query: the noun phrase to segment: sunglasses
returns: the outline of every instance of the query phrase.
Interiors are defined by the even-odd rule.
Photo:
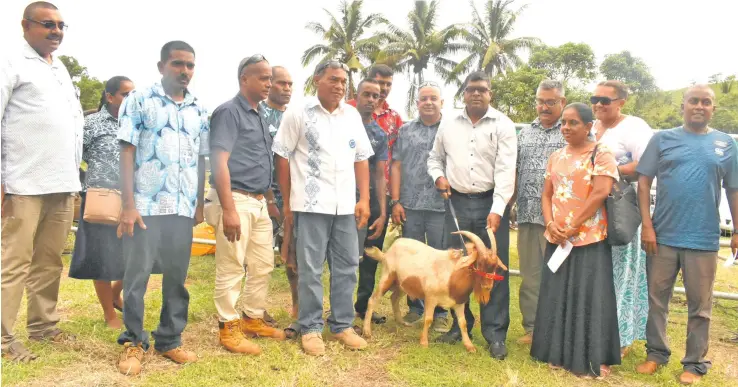
[[[44,21],[38,21],[28,18],[25,19],[25,20],[38,24],[49,30],[53,30],[56,28],[65,32],[69,25],[64,22]]]
[[[319,64],[315,69],[315,74],[317,74],[323,71],[327,68],[340,68],[344,70],[345,72],[349,73],[350,71],[347,65],[336,60],[330,60]]]
[[[620,100],[622,98],[618,98],[612,99],[606,96],[602,97],[594,96],[590,96],[590,101],[592,105],[595,105],[599,103],[605,106],[609,105],[614,101]]]
[[[240,76],[243,69],[248,66],[252,64],[258,63],[263,61],[267,61],[267,60],[263,55],[259,54],[255,54],[244,61],[240,64],[238,71],[239,76]]]

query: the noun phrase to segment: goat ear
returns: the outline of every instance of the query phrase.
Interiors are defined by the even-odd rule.
[[[476,249],[470,249],[472,250],[468,250],[470,255],[466,256],[465,256],[456,263],[455,268],[456,270],[468,268],[470,266],[475,262],[478,256]]]

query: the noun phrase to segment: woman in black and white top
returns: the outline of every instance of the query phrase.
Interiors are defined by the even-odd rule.
[[[83,144],[83,159],[88,165],[83,184],[82,200],[78,228],[69,276],[78,279],[92,279],[103,310],[105,321],[110,328],[119,329],[123,326],[120,319],[114,309],[122,310],[121,292],[124,269],[121,240],[117,238],[117,227],[108,225],[84,222],[85,194],[87,188],[100,188],[119,189],[119,147],[117,138],[118,128],[118,111],[125,97],[133,90],[134,86],[131,80],[122,76],[116,76],[107,81],[98,112],[85,117]]]

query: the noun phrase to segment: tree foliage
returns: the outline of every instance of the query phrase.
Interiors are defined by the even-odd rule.
[[[347,98],[353,98],[355,93],[354,80],[354,74],[364,69],[365,64],[371,64],[376,57],[382,43],[384,35],[380,33],[373,36],[368,32],[372,27],[388,23],[382,14],[375,13],[364,16],[362,12],[363,0],[354,0],[350,2],[342,0],[339,6],[339,18],[325,8],[329,22],[325,25],[315,22],[310,22],[306,25],[307,29],[320,36],[322,42],[314,45],[305,50],[301,58],[303,67],[307,67],[317,59],[319,63],[331,60],[336,60],[347,65],[350,70],[348,75],[349,87]],[[307,94],[315,94],[312,76],[305,81],[304,89]]]
[[[539,83],[547,77],[545,70],[531,68],[527,66],[503,74],[498,74],[493,80],[492,84],[493,98],[491,103],[496,108],[507,115],[515,122],[531,122],[536,118],[537,114],[535,108],[535,94]]]
[[[588,83],[595,79],[597,69],[595,55],[591,47],[584,43],[577,43],[569,42],[557,47],[552,47],[543,45],[535,47],[532,52],[529,62],[530,67],[546,70],[548,78],[559,80],[567,86],[574,81],[581,85]]]
[[[75,57],[60,55],[59,58],[65,66],[71,77],[74,85],[78,90],[82,107],[85,111],[98,108],[102,93],[104,89],[104,83],[96,78],[89,75],[86,67],[81,65]]]
[[[654,77],[651,74],[649,68],[641,58],[633,56],[628,50],[619,53],[606,55],[600,66],[600,71],[604,78],[608,80],[618,80],[626,84],[632,92],[636,93],[657,91]]]

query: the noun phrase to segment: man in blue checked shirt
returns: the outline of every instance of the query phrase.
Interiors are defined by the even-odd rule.
[[[197,354],[182,349],[181,334],[187,323],[189,296],[185,283],[190,257],[193,224],[200,224],[203,219],[205,164],[204,157],[209,154],[209,128],[207,112],[187,88],[194,73],[195,61],[194,49],[186,42],[172,41],[163,46],[158,67],[163,79],[149,88],[135,91],[126,98],[119,114],[119,138],[121,145],[121,184],[123,209],[117,235],[123,238],[123,252],[125,261],[124,286],[124,323],[127,330],[118,337],[118,343],[125,346],[118,363],[120,373],[131,375],[139,374],[144,353],[149,347],[148,333],[143,330],[144,298],[149,277],[156,261],[163,273],[163,298],[159,326],[152,334],[155,340],[155,349],[164,356],[180,364],[197,361]]]

